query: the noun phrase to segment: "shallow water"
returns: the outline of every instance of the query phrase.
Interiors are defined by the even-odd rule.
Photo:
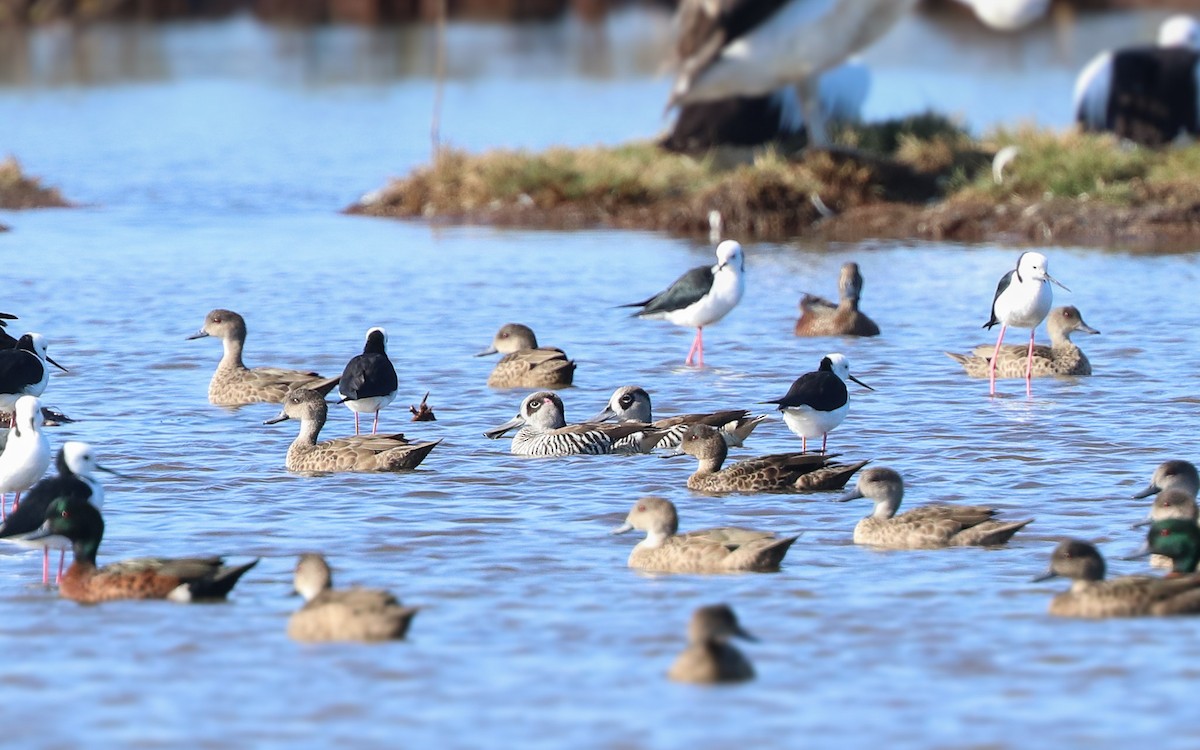
[[[712,254],[710,246],[649,233],[507,231],[342,217],[332,211],[426,154],[427,78],[315,86],[192,74],[99,86],[23,86],[0,90],[4,146],[88,208],[0,215],[9,279],[1,306],[46,335],[70,375],[55,374],[45,399],[81,421],[50,432],[52,444],[78,438],[96,443],[103,463],[133,477],[109,480],[105,558],[209,552],[264,557],[224,605],[185,607],[143,601],[82,608],[38,587],[34,555],[0,549],[0,629],[8,645],[0,701],[7,723],[13,746],[329,746],[680,746],[779,745],[799,736],[821,745],[915,747],[1129,746],[1140,741],[1195,746],[1189,701],[1200,655],[1186,621],[1060,622],[1044,614],[1057,583],[1029,584],[1062,534],[1098,540],[1117,574],[1143,569],[1114,558],[1135,548],[1146,501],[1129,500],[1163,458],[1198,456],[1192,357],[1200,342],[1187,296],[1156,291],[1195,289],[1200,263],[1193,254],[1150,257],[1080,248],[1046,248],[1065,295],[1102,334],[1081,341],[1097,373],[1093,378],[1037,381],[1030,400],[1019,381],[1005,381],[996,400],[941,354],[989,341],[981,328],[997,278],[1015,262],[1015,249],[896,243],[822,246],[747,244],[748,294],[740,307],[706,335],[708,370],[681,367],[691,333],[664,323],[635,321],[611,306],[647,296]],[[1004,549],[882,553],[851,545],[851,528],[867,504],[835,505],[830,495],[701,497],[684,490],[691,460],[641,456],[535,460],[515,458],[481,432],[511,417],[523,393],[484,388],[491,361],[471,358],[507,320],[521,320],[578,361],[577,387],[563,392],[569,419],[590,416],[619,384],[641,383],[661,413],[745,407],[780,394],[827,351],[843,351],[875,393],[852,387],[852,415],[830,438],[833,451],[899,469],[909,482],[908,501],[986,501],[1036,522]],[[419,471],[404,475],[302,477],[281,467],[295,424],[261,425],[278,410],[269,404],[227,411],[206,404],[206,384],[220,353],[214,340],[184,341],[215,306],[235,308],[249,320],[248,362],[339,371],[371,325],[387,326],[402,386],[382,428],[443,441]],[[469,148],[625,139],[652,130],[665,82],[633,73],[597,79],[571,73],[549,78],[494,75],[452,84],[446,121],[453,141]],[[777,575],[645,577],[623,566],[634,538],[608,536],[640,494],[663,494],[679,504],[684,528],[734,523],[804,534]],[[406,643],[376,647],[295,645],[284,636],[295,553],[326,551],[341,582],[388,586],[422,610]],[[695,606],[726,600],[762,642],[745,646],[760,679],[729,690],[672,685],[663,678]],[[790,335],[800,292],[833,293],[838,266],[854,258],[866,277],[864,308],[884,330],[879,340],[799,340]],[[799,449],[777,418],[761,426],[739,456]],[[439,422],[409,425],[404,410],[428,389]],[[337,407],[327,433],[346,434],[352,417]]]

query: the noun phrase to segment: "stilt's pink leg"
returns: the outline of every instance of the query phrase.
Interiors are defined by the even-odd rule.
[[[801,436],[802,438],[802,452],[806,452],[807,450],[807,440],[805,436]]]
[[[355,425],[355,435],[358,435],[360,430],[359,423],[359,414],[356,410],[354,413]]]
[[[699,330],[698,328],[697,336],[694,338],[685,361],[685,366],[692,364],[694,354],[696,353],[697,347],[699,340]]]
[[[7,515],[5,510],[7,493],[0,493],[0,521],[5,520]]]
[[[1006,330],[1007,325],[1002,323],[997,342],[991,359],[989,365],[989,392],[991,396],[995,396],[995,385],[997,360],[999,352]]]
[[[17,510],[20,500],[21,496],[21,492],[15,492],[14,495],[14,499],[13,504],[10,511],[14,512]]]
[[[64,570],[65,554],[65,550],[60,551],[60,563],[56,579],[56,585],[61,585]]]
[[[377,433],[378,422],[379,418],[379,411],[375,411],[374,418],[372,429],[372,433],[373,435]]]
[[[703,351],[703,341],[702,334],[703,328],[698,326],[697,331],[698,353],[698,360],[697,364],[699,368],[704,368]]]
[[[1031,385],[1032,373],[1032,359],[1034,348],[1034,337],[1035,329],[1031,329],[1028,350],[1026,374],[1025,376],[1027,385],[1027,397],[1032,395]]]
[[[49,547],[43,547],[43,573],[42,584],[45,586],[49,584],[48,570],[49,570]]]

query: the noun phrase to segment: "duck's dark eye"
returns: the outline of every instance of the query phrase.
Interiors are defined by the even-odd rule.
[[[213,321],[214,323],[218,323],[222,322],[222,317],[220,316],[214,316]]]
[[[70,513],[66,510],[62,510],[60,514],[62,518],[67,519],[71,518],[70,517]]]

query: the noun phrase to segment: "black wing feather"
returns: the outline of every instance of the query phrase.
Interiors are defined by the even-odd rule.
[[[640,305],[643,309],[633,315],[638,316],[662,312],[668,312],[685,308],[699,301],[711,290],[714,278],[711,266],[702,266],[691,269],[680,277],[669,287],[661,293],[642,302],[620,305],[624,307],[635,307]]]
[[[398,390],[398,378],[393,365],[385,354],[371,352],[355,356],[347,365],[339,383],[339,392],[344,400],[354,400],[388,395]]]
[[[27,386],[39,382],[42,376],[44,366],[37,356],[27,351],[13,348],[0,350],[0,393],[17,393]]]
[[[1007,288],[1010,286],[1012,278],[1016,272],[1015,268],[1006,273],[999,281],[991,309],[989,321],[981,327],[989,329],[1000,322],[995,313],[995,303]]]
[[[11,512],[0,526],[0,539],[31,533],[41,527],[45,520],[47,510],[53,501],[60,498],[78,498],[86,502],[90,499],[92,488],[72,473],[42,479],[23,495],[20,503],[15,511]]]
[[[786,395],[779,399],[762,403],[777,404],[781,410],[785,408],[805,406],[821,411],[832,411],[844,405],[848,399],[848,392],[844,382],[831,371],[818,370],[804,374],[795,380]]]

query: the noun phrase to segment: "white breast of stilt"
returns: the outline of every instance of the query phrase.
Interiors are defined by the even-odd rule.
[[[795,434],[803,438],[809,438],[820,437],[833,430],[843,422],[848,414],[849,406],[848,402],[842,406],[830,411],[820,411],[808,406],[788,407],[782,410],[784,423]]]
[[[662,317],[673,324],[690,327],[703,327],[717,322],[730,312],[740,301],[743,295],[745,286],[744,274],[739,264],[726,264],[714,273],[712,286],[707,294],[696,302],[684,308],[666,312]]]
[[[1053,297],[1049,281],[1029,279],[1019,280],[1015,274],[1009,286],[995,301],[994,309],[997,319],[1010,327],[1032,329],[1040,325],[1050,310]]]

